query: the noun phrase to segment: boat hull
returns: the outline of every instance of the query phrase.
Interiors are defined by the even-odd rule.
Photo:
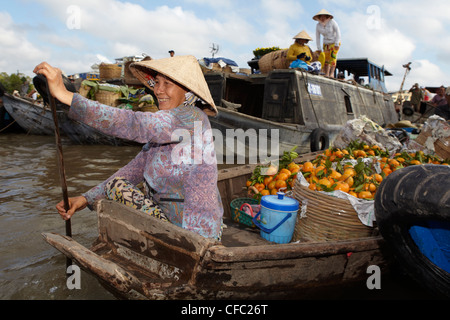
[[[36,102],[32,102],[25,99],[6,94],[2,97],[4,103],[5,109],[28,134],[41,135],[54,135],[54,123],[51,111],[43,106],[43,105]],[[61,111],[57,112],[61,114]]]
[[[230,203],[232,199],[246,196],[245,183],[254,168],[254,164],[219,170],[218,186],[224,207],[225,226],[221,242],[209,239],[115,202],[103,200],[97,206],[99,236],[90,249],[84,247],[71,238],[55,234],[44,233],[45,240],[94,276],[118,297],[128,299],[281,299],[292,299],[309,298],[329,288],[353,284],[368,279],[368,266],[377,265],[383,274],[389,271],[390,254],[383,239],[377,236],[357,239],[321,242],[304,242],[279,244],[267,241],[261,237],[258,229],[245,226],[231,220]]]
[[[243,299],[306,298],[308,294],[330,287],[344,285],[367,279],[367,270],[370,265],[375,265],[386,271],[387,265],[383,251],[383,239],[379,237],[342,241],[315,243],[311,242],[303,243],[275,244],[263,240],[257,231],[243,231],[229,222],[221,243],[199,237],[171,224],[165,223],[113,202],[103,200],[99,206],[99,238],[91,250],[85,248],[70,238],[54,234],[43,234],[46,241],[68,256],[84,269],[94,275],[119,297],[129,299]]]
[[[55,126],[52,113],[50,109],[41,104],[7,94],[3,96],[4,105],[7,111],[17,122],[24,130],[27,134],[40,135],[55,135]],[[136,143],[107,135],[81,122],[73,120],[68,117],[68,107],[58,104],[56,113],[58,118],[58,123],[61,134],[68,137],[73,144],[79,144],[123,145],[136,145]]]

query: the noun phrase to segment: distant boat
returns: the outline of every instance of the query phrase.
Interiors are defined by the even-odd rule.
[[[32,100],[19,97],[5,93],[2,99],[7,112],[14,118],[27,134],[40,135],[54,135],[54,122],[52,113],[50,108],[41,103]],[[115,145],[133,145],[136,143],[107,135],[83,123],[73,120],[68,117],[68,107],[58,103],[57,112],[58,119],[61,135],[67,136],[74,144],[92,144]]]
[[[54,124],[52,114],[48,108],[45,108],[43,104],[35,101],[6,93],[2,97],[5,109],[16,121],[24,130],[26,133],[36,135],[54,135]],[[58,111],[58,113],[62,113],[64,111]]]

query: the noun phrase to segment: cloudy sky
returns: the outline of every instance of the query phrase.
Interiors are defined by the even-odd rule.
[[[67,74],[89,71],[92,64],[104,61],[114,62],[115,58],[146,53],[154,59],[168,57],[168,50],[173,49],[177,55],[191,54],[198,58],[211,57],[211,48],[213,43],[220,47],[216,57],[225,57],[236,61],[241,68],[248,68],[247,61],[252,60],[254,48],[276,46],[287,49],[293,41],[292,37],[302,30],[306,30],[314,40],[316,23],[311,17],[323,8],[333,14],[340,27],[342,35],[342,45],[338,57],[345,58],[366,57],[395,75],[386,79],[388,91],[399,90],[405,70],[401,65],[412,61],[412,69],[403,87],[409,89],[416,81],[422,86],[450,85],[449,71],[450,67],[450,1],[446,0],[391,0],[387,1],[335,0],[310,1],[296,0],[85,0],[0,0],[0,72],[14,73],[18,71],[33,76],[32,71],[35,65],[44,60],[60,68]],[[316,50],[316,40],[309,44]]]

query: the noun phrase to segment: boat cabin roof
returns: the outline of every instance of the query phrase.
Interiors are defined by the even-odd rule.
[[[394,75],[382,67],[379,66],[371,61],[367,58],[347,59],[338,59],[336,68],[342,71],[346,70],[350,73],[361,76],[367,76],[374,75],[374,70],[379,70],[383,72],[385,76],[390,76]]]
[[[392,76],[393,74],[385,69],[384,66],[381,67],[371,61],[367,58],[354,58],[350,59],[338,59],[336,69],[342,72],[346,70],[350,74],[351,72],[354,76],[355,80],[358,84],[361,77],[368,77],[368,84],[371,88],[385,92],[387,92],[384,81],[385,76]]]

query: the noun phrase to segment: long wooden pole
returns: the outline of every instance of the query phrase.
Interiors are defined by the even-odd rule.
[[[60,179],[62,190],[65,209],[67,212],[70,208],[69,203],[65,171],[63,155],[61,140],[56,109],[56,100],[50,93],[49,89],[47,84],[47,94],[49,101],[50,106],[52,111],[55,128],[55,134],[57,150],[58,161],[59,167]],[[72,237],[71,222],[70,218],[65,221],[66,236]],[[72,265],[72,260],[67,257],[66,262],[66,267]]]

